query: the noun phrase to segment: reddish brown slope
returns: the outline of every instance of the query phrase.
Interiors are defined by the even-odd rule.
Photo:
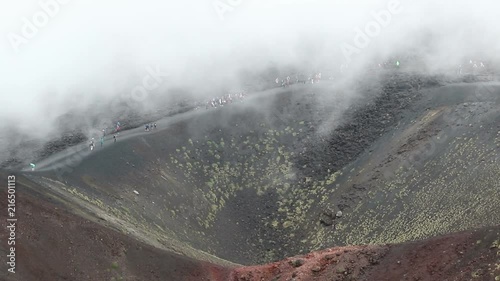
[[[397,245],[348,247],[335,248],[288,259],[267,265],[239,268],[234,271],[234,281],[281,280],[293,281],[320,280],[375,280],[379,281],[408,280],[412,281],[421,280],[434,280],[439,281],[450,280],[500,280],[500,227],[484,229],[448,235],[443,237]]]
[[[228,280],[229,269],[207,263],[194,260],[158,249],[137,241],[122,234],[64,210],[64,206],[33,194],[18,182],[16,207],[18,222],[16,233],[16,274],[8,273],[6,264],[7,244],[6,217],[2,214],[0,224],[2,230],[0,234],[0,241],[1,263],[0,280],[18,280],[23,281],[94,280],[98,281],[119,280],[186,280],[191,281],[206,280],[221,281]],[[0,193],[1,209],[6,211],[7,191],[5,187]]]

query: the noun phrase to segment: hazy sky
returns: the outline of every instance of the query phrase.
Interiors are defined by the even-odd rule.
[[[194,81],[199,81],[205,87],[233,80],[240,69],[261,70],[273,64],[328,65],[335,68],[346,62],[346,46],[356,47],[351,63],[361,65],[374,55],[386,55],[409,49],[421,51],[430,61],[429,68],[439,68],[453,64],[473,53],[486,57],[496,55],[500,49],[500,18],[498,14],[500,2],[491,0],[470,1],[460,0],[425,1],[348,0],[185,0],[181,1],[137,0],[39,0],[0,0],[0,76],[0,124],[15,120],[20,128],[39,127],[50,128],[53,119],[72,108],[88,106],[95,98],[104,100],[128,93],[148,74],[147,67],[159,69],[171,76],[162,80],[162,88],[192,86]],[[398,12],[378,24],[380,29],[375,36],[369,36],[368,44],[359,49],[356,45],[357,28],[364,30],[382,11],[386,11],[396,4]]]

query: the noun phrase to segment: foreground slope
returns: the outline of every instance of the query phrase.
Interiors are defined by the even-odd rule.
[[[182,255],[159,249],[111,229],[104,221],[98,221],[87,213],[83,212],[81,208],[50,192],[44,191],[42,187],[20,175],[16,179],[16,216],[18,220],[16,229],[16,263],[15,274],[7,272],[5,258],[8,252],[7,243],[0,243],[1,260],[3,265],[0,274],[0,280],[32,281],[47,280],[70,280],[74,281],[83,280],[189,280],[193,281],[204,280],[223,281],[229,278],[229,268],[192,259]],[[8,233],[1,230],[0,235],[1,241],[6,241]],[[9,174],[0,170],[0,178],[6,179]],[[0,195],[7,199],[7,189],[2,189]],[[6,220],[2,219],[0,224],[2,229],[6,229]]]

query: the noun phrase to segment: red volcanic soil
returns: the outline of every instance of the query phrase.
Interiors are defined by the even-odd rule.
[[[343,247],[335,248],[287,259],[282,261],[260,266],[254,266],[239,268],[233,272],[233,281],[282,280],[292,281],[321,280],[391,280],[404,280],[415,281],[434,280],[439,281],[450,280],[500,280],[500,227],[496,227],[453,234],[427,240],[395,245]]]
[[[16,196],[16,216],[18,220],[16,230],[16,266],[14,274],[7,272],[6,258],[8,246],[6,242],[8,233],[6,229],[7,199],[7,189],[3,188],[0,193],[1,201],[1,208],[5,215],[1,216],[0,246],[1,262],[0,280],[39,281],[52,281],[67,280],[71,281],[86,280],[104,281],[115,280],[180,280],[193,281],[206,280],[221,281],[228,280],[230,269],[204,262],[199,261],[152,247],[108,228],[97,223],[65,211],[65,207],[49,198],[41,198],[41,194],[34,195],[18,181]]]

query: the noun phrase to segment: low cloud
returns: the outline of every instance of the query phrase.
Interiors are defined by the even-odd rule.
[[[500,18],[496,15],[500,4],[492,0],[470,1],[437,1],[379,0],[375,1],[303,0],[283,0],[157,1],[40,0],[36,1],[5,1],[0,4],[0,60],[0,105],[0,124],[12,126],[34,137],[53,134],[56,120],[68,112],[85,112],[88,108],[130,95],[134,88],[141,85],[150,68],[161,68],[162,73],[169,73],[168,79],[150,91],[168,100],[172,91],[182,89],[188,94],[203,99],[225,89],[245,88],[249,76],[264,73],[270,69],[300,69],[304,72],[319,70],[339,71],[340,65],[348,63],[353,70],[364,70],[366,65],[392,56],[411,52],[423,58],[425,71],[447,71],[468,58],[487,60],[497,60],[500,48],[499,34]],[[345,46],[352,46],[356,51],[346,58]],[[365,37],[365,44],[358,44],[361,37]],[[387,10],[391,19],[384,18]]]

